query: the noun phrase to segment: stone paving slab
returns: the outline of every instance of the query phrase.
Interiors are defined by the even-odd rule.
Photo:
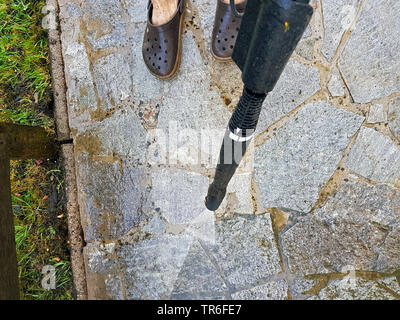
[[[89,298],[119,299],[399,299],[400,241],[400,151],[399,124],[400,72],[399,1],[363,0],[313,0],[314,16],[276,87],[264,103],[256,138],[228,188],[226,198],[217,213],[205,210],[204,199],[215,168],[224,130],[243,89],[239,70],[233,62],[220,63],[208,53],[216,0],[188,0],[184,26],[182,64],[176,77],[168,81],[162,81],[150,75],[142,59],[141,46],[146,19],[146,0],[59,0],[61,33],[65,70],[70,127],[74,142],[79,206],[86,244],[84,249]]]

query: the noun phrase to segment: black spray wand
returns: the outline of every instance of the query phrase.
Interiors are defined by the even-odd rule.
[[[242,96],[234,111],[225,134],[221,149],[214,179],[208,190],[208,194],[205,200],[206,207],[213,211],[219,207],[225,196],[228,184],[234,174],[254,136],[262,105],[268,93],[272,91],[292,54],[301,38],[313,14],[313,10],[308,0],[248,0],[245,12],[243,16],[232,58],[241,70],[244,87]]]

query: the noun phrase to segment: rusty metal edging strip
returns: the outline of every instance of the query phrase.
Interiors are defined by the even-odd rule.
[[[71,263],[73,275],[73,280],[78,300],[87,300],[87,284],[83,253],[84,241],[77,196],[77,189],[74,152],[74,147],[72,143],[64,143],[61,148],[61,157],[65,175],[65,190],[67,198],[67,203],[66,207],[68,215],[68,225],[71,254]],[[59,22],[58,23],[59,5],[58,0],[47,0],[43,12],[49,14],[43,19],[47,19],[48,31],[48,38],[50,53],[51,70],[54,101],[54,113],[58,140],[62,142],[71,142],[71,135],[68,122],[68,115],[65,78]]]

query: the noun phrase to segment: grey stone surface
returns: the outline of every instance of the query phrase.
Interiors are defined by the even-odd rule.
[[[204,251],[199,242],[195,241],[192,245],[184,262],[174,286],[171,296],[172,299],[209,299],[212,297],[226,297],[228,294],[228,288],[224,282],[216,267],[211,261]]]
[[[399,267],[399,256],[395,253],[400,242],[398,222],[400,218],[399,191],[386,185],[371,186],[363,182],[350,181],[341,185],[338,191],[328,198],[324,206],[320,207],[310,214],[297,218],[296,223],[280,235],[282,253],[286,256],[290,271],[294,273],[307,274],[312,274],[336,272],[341,272],[349,266],[356,270],[381,271],[385,270],[391,271]],[[392,237],[388,236],[393,233]]]
[[[142,164],[146,161],[147,134],[133,110],[129,109],[122,109],[117,111],[112,115],[99,123],[95,123],[89,127],[77,134],[75,140],[75,149],[88,152],[92,155],[105,157],[110,156],[127,159],[136,164]]]
[[[235,288],[251,285],[255,285],[259,281],[267,278],[272,275],[279,273],[281,270],[279,263],[279,255],[275,242],[269,215],[266,214],[261,216],[240,215],[236,215],[233,219],[217,221],[215,225],[216,231],[216,238],[215,245],[204,243],[219,267],[226,281]]]
[[[227,191],[227,196],[222,202],[220,207],[217,211],[217,214],[223,214],[229,210],[230,211],[236,212],[244,214],[252,214],[254,210],[252,201],[251,186],[251,180],[252,176],[251,173],[238,173],[233,176],[228,186]],[[231,196],[228,195],[231,194]]]
[[[256,148],[254,169],[255,173],[255,181],[259,184],[261,202],[265,208],[280,207],[301,211],[309,211],[318,198],[320,190],[326,181],[330,178],[342,156],[342,151],[347,145],[349,140],[360,126],[363,118],[355,114],[336,108],[324,101],[319,101],[305,106],[282,128],[276,132],[275,136],[268,140],[261,146]]]
[[[387,117],[384,109],[384,105],[380,104],[374,104],[370,106],[369,112],[367,120],[368,123],[376,123],[385,122],[387,121]]]
[[[286,281],[282,280],[271,282],[253,288],[240,291],[232,294],[232,299],[237,300],[283,300],[287,298],[288,288]]]
[[[330,61],[335,53],[342,37],[345,32],[350,29],[352,22],[355,20],[360,0],[343,0],[339,1],[331,0],[323,0],[322,3],[325,32],[324,43],[323,41],[322,52],[326,58]]]
[[[320,81],[318,69],[316,68],[304,65],[292,59],[287,65],[274,89],[267,97],[262,110],[257,128],[257,132],[259,133],[265,130],[274,122],[289,112],[317,92],[320,88]]]
[[[191,0],[184,28],[182,62],[179,72],[172,80],[162,81],[150,75],[142,59],[141,48],[145,28],[147,0],[59,0],[61,34],[67,92],[69,122],[74,140],[79,205],[86,243],[84,250],[90,296],[117,299],[284,299],[288,294],[297,299],[307,298],[304,292],[317,285],[319,280],[305,280],[303,275],[319,273],[317,279],[328,280],[328,273],[355,270],[373,271],[376,282],[350,278],[335,280],[311,299],[360,298],[391,298],[400,289],[392,274],[400,268],[399,173],[399,149],[394,140],[399,138],[399,72],[398,1],[366,1],[358,21],[337,63],[331,61],[346,30],[350,29],[360,0],[313,0],[314,17],[276,87],[264,104],[257,133],[263,132],[275,122],[277,129],[255,139],[258,146],[249,150],[245,164],[241,166],[228,187],[228,194],[218,212],[210,212],[204,208],[204,198],[217,160],[223,133],[243,87],[239,70],[233,62],[220,63],[208,54],[216,4],[216,0]],[[389,136],[385,121],[393,134],[389,137],[368,128],[362,128],[345,165],[355,172],[341,171],[334,176],[345,180],[314,212],[306,214],[316,202],[324,185],[344,158],[343,151],[365,118],[344,109],[366,111],[370,104],[369,120]],[[279,238],[285,272],[283,272],[269,214],[251,215],[269,207],[277,207],[291,214],[287,227],[280,232]],[[336,108],[329,101],[334,97],[344,96],[347,85],[355,102]],[[367,183],[360,176],[391,184]],[[327,100],[310,102],[315,93]]]
[[[370,101],[388,96],[393,93],[400,91],[400,50],[399,34],[400,26],[400,20],[393,18],[400,13],[400,2],[396,0],[390,0],[386,1],[366,1],[365,5],[348,42],[339,60],[339,66],[346,82],[356,103],[365,103]]]
[[[78,198],[82,223],[84,228],[86,241],[106,239],[117,239],[122,236],[133,227],[137,225],[145,215],[141,209],[149,196],[145,188],[141,184],[145,182],[146,176],[142,169],[132,166],[127,163],[107,162],[91,159],[87,153],[83,153],[76,157],[77,174],[79,178],[77,182],[78,186]]]
[[[393,134],[398,140],[400,143],[400,97],[397,97],[390,101],[389,104],[388,116],[389,126],[390,129]]]
[[[388,234],[383,244],[378,257],[376,264],[376,269],[380,272],[393,272],[397,271],[400,267],[400,224],[398,224],[393,226],[391,230]]]
[[[289,286],[290,290],[292,296],[296,296],[303,295],[315,285],[315,281],[314,280],[302,279],[298,279],[294,280],[292,285]]]
[[[123,281],[126,287],[126,295],[127,299],[166,299],[170,297],[181,270],[188,255],[190,247],[193,241],[190,237],[177,235],[162,235],[158,237],[144,240],[138,243],[124,245],[116,249],[119,262],[123,271]]]
[[[379,182],[398,183],[400,176],[400,148],[389,137],[382,134],[371,128],[362,127],[358,135],[355,143],[351,150],[346,164],[350,169],[366,178]]]
[[[312,38],[305,38],[307,39],[302,39],[297,46],[295,50],[296,53],[300,56],[309,61],[311,61],[313,57],[313,53],[314,45],[316,40]]]
[[[124,0],[124,6],[128,12],[130,16],[133,23],[143,23],[147,21],[147,6],[148,2],[146,1],[130,0]]]
[[[208,182],[207,178],[199,174],[193,172],[182,170],[175,170],[163,169],[152,174],[152,198],[156,207],[160,208],[160,213],[167,222],[171,224],[180,224],[189,223],[199,216],[205,210],[204,201],[208,188]]]
[[[210,77],[208,71],[204,65],[193,39],[189,34],[184,37],[184,44],[188,52],[183,54],[182,59],[182,64],[180,73],[168,83],[168,94],[165,95],[160,105],[160,111],[157,128],[175,139],[176,146],[174,148],[170,147],[171,143],[171,138],[169,138],[169,160],[178,162],[184,165],[199,165],[200,159],[202,158],[201,153],[211,154],[211,150],[219,150],[221,143],[220,135],[214,138],[213,131],[224,132],[231,114],[226,109],[222,107],[223,103],[215,89],[210,88]],[[210,138],[212,144],[203,145],[200,141],[203,134]],[[160,145],[161,152],[165,152],[166,146]]]
[[[400,286],[399,282],[396,277],[388,277],[390,278],[385,278],[381,280],[378,281],[378,283],[382,284],[391,290],[395,293],[399,295],[400,295]]]
[[[161,234],[165,232],[166,230],[165,224],[164,223],[162,219],[161,220],[158,216],[154,216],[143,228],[140,229],[144,232],[152,234]]]
[[[84,253],[88,261],[88,265],[87,266],[90,271],[95,272],[101,274],[108,274],[117,272],[117,261],[114,259],[115,245],[114,243],[101,244],[89,243],[84,249]]]
[[[335,97],[339,97],[344,95],[345,93],[343,86],[343,83],[338,74],[333,74],[328,84],[328,89],[332,96]]]
[[[101,59],[94,65],[93,70],[98,97],[101,101],[103,108],[108,109],[119,104],[123,101],[130,97],[132,83],[131,76],[132,72],[126,57],[120,54],[111,54]]]
[[[316,299],[321,300],[395,300],[395,297],[385,290],[378,286],[375,282],[358,279],[353,279],[353,282],[348,279],[343,279],[339,280],[335,280],[329,283],[327,287],[321,290]]]

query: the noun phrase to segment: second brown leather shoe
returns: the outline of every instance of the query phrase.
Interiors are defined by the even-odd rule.
[[[235,17],[231,10],[230,5],[226,3],[221,0],[218,0],[217,5],[213,29],[212,35],[211,48],[211,52],[214,57],[218,60],[226,61],[231,59],[237,36],[240,26],[241,22],[241,18]],[[246,6],[247,1],[242,2],[242,3],[235,5],[238,12],[243,12]]]
[[[162,79],[168,79],[173,77],[177,72],[179,68],[181,59],[181,50],[182,44],[181,42],[182,26],[184,11],[184,0],[179,0],[177,10],[173,17],[166,24],[155,26],[151,20],[153,8],[151,1],[149,1],[148,8],[148,14],[146,30],[144,36],[142,48],[142,55],[145,63],[151,74]]]

